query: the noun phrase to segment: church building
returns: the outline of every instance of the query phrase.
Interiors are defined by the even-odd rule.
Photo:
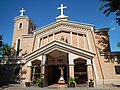
[[[77,77],[76,82],[76,84],[87,84],[91,81],[94,82],[94,86],[101,84],[120,84],[120,53],[118,52],[111,52],[110,48],[109,37],[108,33],[110,29],[108,28],[96,28],[95,25],[72,21],[69,20],[69,17],[64,15],[63,10],[68,7],[64,7],[62,3],[58,8],[61,12],[59,16],[55,18],[55,22],[39,28],[35,28],[38,26],[31,20],[31,18],[25,15],[24,14],[25,10],[22,8],[20,16],[15,17],[14,20],[14,29],[12,42],[11,55],[10,57],[4,57],[0,58],[0,81],[13,81],[23,83],[27,82],[34,83],[38,77],[40,77],[44,78],[44,80],[47,86],[55,84],[67,84],[70,77],[71,78]]]

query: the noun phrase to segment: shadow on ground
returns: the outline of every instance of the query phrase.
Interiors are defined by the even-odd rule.
[[[14,86],[11,84],[17,84],[19,83],[15,83],[5,82],[0,82],[0,90],[3,89],[10,87]]]

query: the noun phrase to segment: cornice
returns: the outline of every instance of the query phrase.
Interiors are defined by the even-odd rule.
[[[82,30],[75,30],[62,27],[63,28],[57,28],[57,31],[56,29],[50,30],[48,31],[50,32],[41,33],[37,36],[41,36],[39,37],[42,38],[50,35],[54,33],[58,33],[62,31],[65,32],[63,31],[68,32],[78,33],[82,35],[86,35],[88,33]]]
[[[52,29],[56,29],[60,27],[61,26],[65,26],[72,29],[72,30],[79,29],[86,29],[91,30],[91,26],[92,27],[94,26],[92,25],[81,23],[69,21],[56,21],[58,22],[54,22],[43,27],[33,31],[35,34],[39,34],[47,31],[48,30]]]
[[[93,32],[107,32],[111,29],[109,28],[95,28],[95,31]]]
[[[14,18],[14,22],[15,22],[20,19],[26,19],[30,21],[36,28],[37,26],[32,20],[32,19],[25,15],[23,16],[18,16]]]
[[[33,38],[33,34],[23,34],[22,37],[25,38]]]

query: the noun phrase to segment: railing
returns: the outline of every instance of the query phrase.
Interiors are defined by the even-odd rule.
[[[5,57],[0,57],[0,64],[24,64],[26,61],[25,62],[24,57],[20,56],[11,57],[7,56],[3,56]]]

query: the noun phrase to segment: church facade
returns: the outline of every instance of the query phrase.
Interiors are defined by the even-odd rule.
[[[77,77],[76,84],[87,84],[91,80],[96,84],[94,85],[103,84],[119,84],[120,82],[120,70],[119,57],[120,53],[116,52],[111,52],[110,49],[109,38],[108,31],[109,33],[109,28],[96,28],[94,25],[77,22],[75,22],[68,20],[68,16],[63,15],[63,9],[65,8],[61,3],[61,7],[57,9],[61,9],[61,13],[60,16],[56,17],[54,22],[41,28],[36,29],[36,24],[27,16],[23,15],[24,10],[22,9],[21,15],[17,17],[15,17],[14,22],[14,30],[12,42],[11,57],[2,57],[0,67],[1,73],[0,77],[1,81],[4,77],[4,80],[11,80],[20,81],[20,83],[31,82],[31,83],[36,81],[35,80],[39,77],[43,77],[48,86],[54,84],[67,84],[68,79],[71,78]],[[11,73],[11,74],[12,75],[8,76],[7,75]],[[3,58],[5,60],[2,62]],[[9,78],[12,77],[12,79]]]

